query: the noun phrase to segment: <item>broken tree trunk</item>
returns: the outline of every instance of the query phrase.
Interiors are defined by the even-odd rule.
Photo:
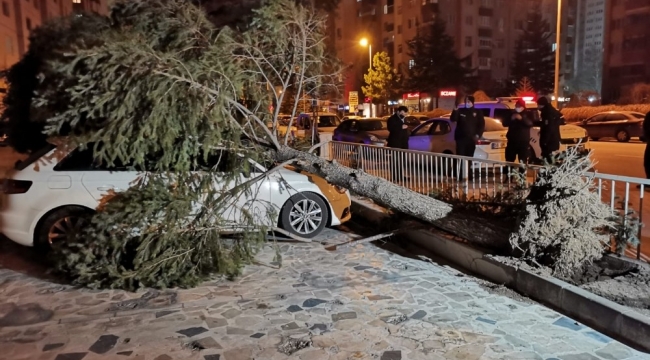
[[[391,210],[408,215],[440,228],[464,239],[473,244],[494,249],[504,249],[509,248],[509,235],[514,229],[514,224],[507,224],[497,220],[483,217],[473,213],[454,211],[452,205],[418,193],[379,177],[373,176],[361,171],[352,169],[324,159],[306,152],[283,146],[276,153],[276,160],[281,161],[295,159],[302,170],[321,176],[332,184],[346,188],[359,195],[371,199],[376,203]]]

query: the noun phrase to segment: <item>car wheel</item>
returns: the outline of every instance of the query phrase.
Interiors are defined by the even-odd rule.
[[[625,130],[619,130],[618,132],[617,130],[616,137],[617,141],[622,142],[629,142],[630,138],[630,137],[629,133]]]
[[[38,251],[48,251],[56,242],[65,241],[71,237],[80,233],[85,227],[89,225],[89,218],[91,211],[85,208],[74,206],[69,206],[58,209],[49,214],[42,222],[39,228],[34,244]]]
[[[281,212],[281,220],[280,222],[281,228],[293,234],[306,238],[312,238],[318,235],[327,226],[329,219],[329,211],[326,203],[317,195],[313,193],[306,192],[293,195],[284,205]]]

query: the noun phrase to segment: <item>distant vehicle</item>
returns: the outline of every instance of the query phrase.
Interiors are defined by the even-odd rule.
[[[389,134],[387,127],[387,121],[380,118],[366,118],[360,120],[352,119],[343,121],[334,131],[333,140],[343,142],[359,143],[380,146],[384,146]]]
[[[456,123],[445,117],[429,119],[414,129],[409,139],[409,149],[414,150],[446,154],[455,154],[456,146],[454,135]],[[498,120],[487,117],[485,119],[486,127],[482,138],[478,140],[474,156],[474,158],[501,161],[505,161],[505,149],[507,142],[506,137],[507,129]]]
[[[495,101],[475,102],[475,109],[482,111],[485,117],[490,117],[502,122],[506,118],[512,116],[516,101],[520,98],[512,97],[499,98]],[[586,130],[578,126],[572,125],[562,125],[560,128],[561,141],[560,150],[564,151],[569,147],[573,147],[577,146],[583,149],[589,149],[589,137]],[[531,148],[538,159],[541,158],[541,148],[539,143],[540,131],[539,127],[535,127],[531,129]],[[527,112],[533,117],[534,121],[540,121],[540,114],[536,102],[529,101],[533,99],[522,98],[526,101]],[[459,104],[459,108],[464,107],[464,104]]]
[[[361,120],[366,119],[362,116],[354,115],[348,115],[343,117],[342,121],[351,120]]]
[[[636,137],[643,141],[648,140],[643,138],[643,122],[645,115],[639,112],[623,111],[610,111],[596,114],[576,124],[585,129],[592,140],[596,141],[602,138],[614,138],[620,142],[628,142],[631,138]]]

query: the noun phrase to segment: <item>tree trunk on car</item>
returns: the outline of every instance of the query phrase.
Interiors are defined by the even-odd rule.
[[[345,188],[361,196],[371,199],[376,203],[391,210],[408,215],[456,235],[473,244],[494,249],[503,249],[508,247],[509,235],[514,228],[506,223],[477,214],[454,210],[452,205],[422,194],[418,193],[379,177],[373,176],[359,170],[355,170],[306,152],[283,146],[276,153],[276,160],[282,162],[293,159],[297,160],[297,166],[303,170],[321,176],[332,184]]]

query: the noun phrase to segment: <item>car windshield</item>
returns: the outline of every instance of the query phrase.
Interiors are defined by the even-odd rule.
[[[387,129],[387,122],[382,120],[363,120],[357,122],[357,126],[359,131],[372,131],[383,130]]]
[[[645,117],[645,115],[641,113],[633,112],[632,111],[631,115],[636,118],[639,119],[644,119]]]
[[[327,115],[323,116],[319,116],[318,119],[318,126],[321,127],[335,127],[339,125],[339,120],[336,116],[332,115]]]

